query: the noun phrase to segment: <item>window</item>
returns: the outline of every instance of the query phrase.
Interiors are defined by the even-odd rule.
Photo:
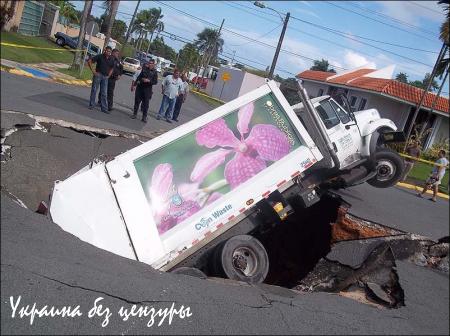
[[[351,120],[347,112],[333,100],[330,100],[331,105],[332,105],[336,112],[342,123],[345,124],[351,121]]]
[[[350,106],[353,108],[356,106],[357,98],[358,97],[352,96],[351,95],[350,102]]]
[[[364,109],[366,105],[367,101],[365,98],[361,98],[361,99],[358,110],[360,111]]]
[[[330,106],[329,100],[327,100],[320,102],[320,105],[316,107],[316,109],[319,114],[319,115],[323,121],[326,128],[329,129],[339,124],[341,122],[340,121],[331,105]]]
[[[318,95],[318,97],[323,95],[324,90],[323,89],[319,89],[318,93],[317,97]]]

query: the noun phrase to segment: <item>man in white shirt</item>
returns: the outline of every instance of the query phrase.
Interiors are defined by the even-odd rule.
[[[162,93],[163,97],[160,108],[158,114],[156,118],[159,120],[164,116],[166,121],[170,124],[173,116],[173,112],[176,100],[181,91],[183,86],[183,82],[179,76],[179,70],[175,68],[173,75],[167,75],[162,82]]]
[[[189,91],[189,85],[187,81],[187,76],[183,73],[181,77],[183,83],[182,84],[182,88],[179,95],[176,99],[176,101],[174,109],[173,116],[172,120],[178,122],[178,117],[180,112],[181,106],[185,101],[188,93]]]
[[[426,184],[422,192],[417,196],[422,197],[431,186],[433,190],[433,197],[429,200],[436,202],[436,198],[439,186],[446,172],[446,169],[449,163],[447,159],[445,150],[439,150],[439,157],[434,166],[430,176],[426,182]]]

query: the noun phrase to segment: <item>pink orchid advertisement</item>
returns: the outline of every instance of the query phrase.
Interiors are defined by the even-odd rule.
[[[223,116],[161,148],[134,161],[136,170],[150,207],[160,235],[181,223],[205,207],[219,199],[291,152],[302,145],[290,121],[273,94],[269,93],[261,98]]]

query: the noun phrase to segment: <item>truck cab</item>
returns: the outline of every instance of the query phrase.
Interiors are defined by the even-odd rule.
[[[311,107],[305,102],[305,96],[302,103],[297,104],[292,107],[304,126],[312,136],[316,143],[322,142],[322,152],[329,153],[331,149],[336,160],[329,160],[327,167],[327,172],[333,178],[341,177],[339,187],[346,187],[366,181],[373,186],[382,188],[392,186],[400,179],[403,168],[403,161],[399,155],[386,147],[386,143],[403,140],[403,132],[397,132],[397,127],[391,120],[381,117],[379,112],[374,108],[353,112],[350,108],[346,109],[330,96],[326,95],[310,99],[308,97]],[[342,101],[347,103],[344,105],[350,106],[344,96]],[[332,146],[327,149],[327,143]]]

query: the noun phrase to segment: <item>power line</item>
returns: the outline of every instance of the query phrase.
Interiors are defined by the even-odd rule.
[[[338,5],[329,1],[324,1],[333,6],[341,9],[355,14],[366,18],[373,21],[386,25],[391,27],[414,35],[433,42],[435,41],[429,38],[415,33],[399,27],[393,25],[376,19],[372,18],[368,16],[355,11]]]
[[[266,36],[271,33],[275,30],[279,28],[283,23],[282,23],[278,25],[266,33],[256,38],[258,39],[258,40]],[[228,45],[236,47],[241,46],[245,44],[250,44],[248,43],[242,43],[244,44],[232,45],[234,44],[230,44]],[[251,41],[250,43],[252,43]]]
[[[418,2],[412,1],[410,1],[410,3],[417,6],[428,10],[439,14],[442,14],[442,12],[440,12],[431,8],[427,7],[417,3]]]
[[[202,22],[208,25],[218,27],[218,25],[197,17],[191,14],[174,7],[160,1],[153,1],[155,2],[170,8],[178,12],[197,20]],[[235,32],[229,29],[225,28],[222,29],[227,32],[256,43],[275,49],[276,47],[267,43],[253,39],[241,34]],[[283,49],[279,51],[311,61],[315,61],[314,59],[300,54],[296,53]],[[347,69],[331,64],[329,65],[333,66],[333,67],[346,70]]]
[[[436,36],[437,33],[412,24],[402,20],[393,17],[375,10],[370,9],[362,6],[354,2],[350,2],[353,6],[363,10],[366,11],[373,13],[378,16],[385,17],[395,22],[397,22],[405,26],[407,26],[423,32],[429,33],[431,35]]]

